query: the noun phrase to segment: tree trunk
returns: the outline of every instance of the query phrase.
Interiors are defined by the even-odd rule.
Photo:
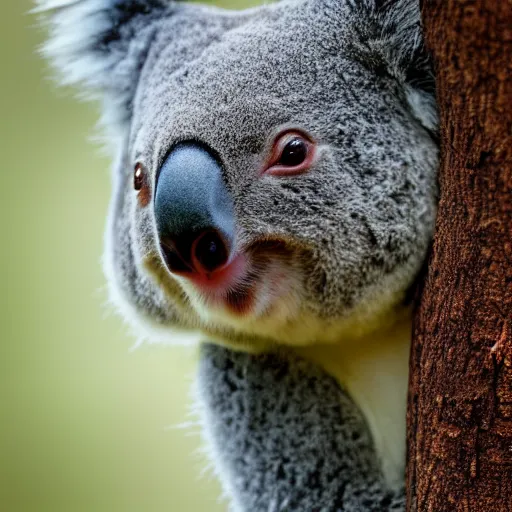
[[[427,42],[435,60],[440,110],[442,155],[439,180],[441,193],[435,239],[416,317],[411,355],[408,421],[408,510],[416,512],[470,511],[475,512],[512,512],[512,0],[424,0],[422,10]]]

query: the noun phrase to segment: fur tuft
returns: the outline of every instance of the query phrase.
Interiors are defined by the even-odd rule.
[[[56,69],[60,82],[64,85],[79,85],[86,93],[86,97],[99,98],[104,102],[102,124],[112,127],[114,133],[120,133],[131,115],[131,104],[145,57],[156,27],[155,21],[163,15],[163,11],[172,9],[171,2],[164,0],[37,0],[37,6],[33,11],[41,14],[50,31],[50,37],[42,49],[43,54],[47,57]]]
[[[357,16],[365,20],[367,28],[363,38],[366,47],[363,51],[367,59],[368,50],[375,60],[377,65],[384,65],[388,73],[395,78],[404,86],[405,98],[415,117],[429,130],[433,132],[437,132],[438,120],[435,98],[435,84],[432,64],[430,56],[425,46],[422,31],[420,6],[418,0],[349,0],[350,5]]]

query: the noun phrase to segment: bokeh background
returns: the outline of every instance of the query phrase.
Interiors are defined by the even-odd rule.
[[[92,141],[98,110],[97,105],[78,103],[70,90],[56,89],[48,67],[36,53],[45,36],[35,17],[29,14],[32,0],[3,0],[0,21],[0,344],[0,510],[8,512],[128,512],[132,511],[215,512],[228,508],[219,498],[220,488],[199,451],[201,444],[198,426],[178,427],[193,420],[189,413],[196,352],[192,349],[146,346],[130,351],[135,342],[119,318],[108,309],[101,263],[104,224],[110,192],[109,161]],[[228,7],[241,7],[250,3],[246,0],[215,2]]]

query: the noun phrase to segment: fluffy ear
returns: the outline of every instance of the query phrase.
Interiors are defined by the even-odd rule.
[[[131,104],[137,85],[141,69],[160,20],[166,18],[183,6],[169,0],[36,0],[39,4],[34,11],[43,13],[50,29],[50,38],[43,48],[44,53],[57,69],[61,82],[66,85],[80,84],[88,96],[99,97],[104,100],[104,123],[118,127],[130,118]]]
[[[435,87],[433,69],[429,54],[425,47],[422,30],[419,0],[348,0],[358,20],[366,20],[358,23],[362,44],[360,50],[368,60],[380,69],[392,75],[403,85],[405,96],[415,117],[430,131],[437,132],[438,119],[435,100]]]

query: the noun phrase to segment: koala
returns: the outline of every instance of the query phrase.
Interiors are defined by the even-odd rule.
[[[403,477],[405,458],[405,416],[411,324],[410,292],[423,265],[432,235],[436,213],[438,149],[434,80],[429,56],[423,44],[418,0],[285,0],[240,11],[168,0],[40,0],[38,10],[45,12],[52,34],[44,49],[65,84],[78,84],[87,96],[101,100],[103,133],[115,157],[112,201],[107,225],[105,268],[112,298],[124,317],[150,340],[171,343],[192,332],[202,343],[197,386],[205,432],[221,480],[235,511],[342,511],[404,510]]]

